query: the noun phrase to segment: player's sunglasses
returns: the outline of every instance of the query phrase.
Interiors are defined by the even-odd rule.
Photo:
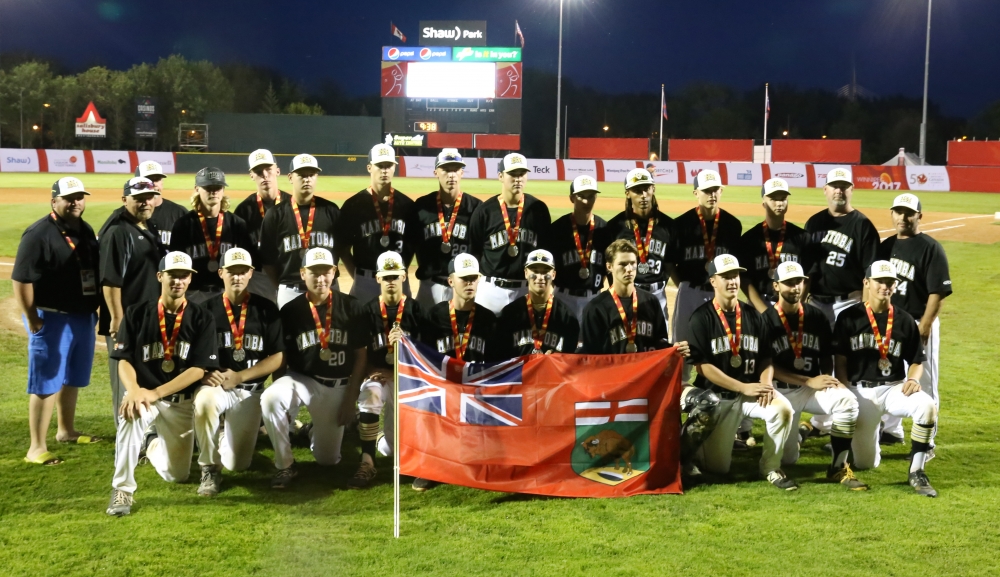
[[[138,191],[147,190],[155,190],[154,184],[150,182],[139,182],[129,185],[130,189]]]

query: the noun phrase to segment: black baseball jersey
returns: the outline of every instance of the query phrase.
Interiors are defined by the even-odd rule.
[[[802,357],[805,362],[804,368],[798,370],[794,365],[795,356],[790,344],[788,334],[774,306],[768,308],[763,316],[769,327],[769,335],[765,342],[771,349],[772,363],[790,372],[814,378],[822,373],[822,361],[832,361],[833,349],[833,334],[828,320],[824,313],[815,306],[804,304],[804,326],[802,340]],[[785,314],[789,327],[797,340],[799,332],[799,318],[797,313]]]
[[[99,245],[90,225],[81,220],[77,229],[67,227],[62,219],[56,220],[53,212],[28,227],[22,235],[17,251],[11,278],[15,281],[33,285],[35,307],[53,309],[68,313],[94,313],[100,304],[98,277]],[[64,234],[68,236],[77,248],[71,249]]]
[[[583,313],[582,331],[583,353],[590,354],[624,354],[628,344],[627,333],[610,290],[600,293],[585,306]],[[667,324],[663,309],[660,305],[658,299],[649,292],[636,288],[638,295],[638,318],[635,342],[638,352],[645,352],[669,347]],[[630,326],[633,318],[631,297],[625,297],[620,300]]]
[[[223,219],[222,231],[219,237],[219,250],[216,258],[210,258],[204,234],[197,211],[192,210],[187,213],[174,224],[169,250],[185,252],[191,257],[195,272],[188,290],[192,291],[203,290],[223,290],[223,282],[217,272],[208,271],[209,260],[214,260],[220,265],[223,256],[228,249],[239,247],[249,251],[253,258],[257,253],[257,245],[251,241],[245,221],[229,212],[219,212]],[[217,219],[206,217],[206,225],[210,237],[215,238]]]
[[[264,215],[261,214],[260,207],[257,202],[258,196],[255,192],[246,197],[236,208],[232,213],[244,220],[251,240],[255,247],[259,245],[261,228],[265,215],[277,204],[287,203],[291,201],[291,196],[288,192],[279,191],[279,203],[269,199],[262,199]]]
[[[256,363],[284,350],[283,334],[281,320],[277,306],[272,301],[258,295],[251,294],[248,301],[243,305],[232,303],[233,322],[238,328],[243,306],[248,307],[243,334],[242,347],[244,351],[244,359],[240,361],[233,360],[234,337],[223,299],[223,295],[215,296],[204,303],[212,315],[215,325],[220,368],[241,371],[253,367]],[[266,374],[257,381],[244,383],[248,385],[263,384],[267,378]]]
[[[665,264],[674,260],[671,252],[676,235],[674,219],[657,210],[651,215],[655,222],[649,247],[649,252],[645,266],[640,262],[635,280],[636,284],[649,284],[665,282],[668,278]],[[625,212],[621,212],[610,220],[607,226],[599,237],[599,251],[603,254],[605,250],[615,239],[626,239],[635,243],[635,233],[633,229],[632,222],[627,216]],[[634,216],[633,220],[638,226],[640,237],[645,242],[649,219]]]
[[[469,341],[463,360],[471,362],[484,362],[495,359],[494,349],[496,340],[496,316],[488,309],[475,303],[475,315],[469,337]],[[441,353],[456,358],[454,337],[450,320],[450,301],[435,304],[426,314],[425,323],[426,330],[421,331],[421,341]],[[464,336],[471,311],[456,311],[456,323],[460,334]]]
[[[551,252],[555,260],[556,272],[554,284],[557,288],[599,291],[603,285],[603,281],[607,272],[604,262],[604,251],[601,245],[601,236],[608,223],[602,218],[594,214],[594,236],[588,265],[589,277],[585,279],[579,277],[581,268],[579,255],[574,239],[572,224],[573,213],[569,213],[555,220],[549,228],[542,235],[542,247]],[[589,225],[577,226],[581,248],[586,249]]]
[[[746,276],[764,301],[776,302],[777,296],[773,289],[772,280],[769,276],[770,263],[764,237],[763,223],[759,223],[743,234],[737,249],[734,253],[743,267],[747,269]],[[810,268],[805,259],[808,250],[809,238],[805,230],[786,220],[786,227],[778,262],[798,262],[806,272]],[[768,229],[768,235],[772,251],[776,253],[778,244],[781,240],[781,230]]]
[[[709,279],[706,267],[708,260],[705,253],[705,244],[702,227],[698,215],[699,208],[695,207],[679,216],[674,222],[675,238],[672,253],[679,280],[688,283],[693,287],[706,287]],[[720,208],[718,227],[715,244],[715,256],[722,254],[736,254],[742,234],[742,223],[734,216]],[[711,241],[715,216],[705,219],[708,230],[708,237]]]
[[[100,282],[102,286],[120,287],[123,312],[134,304],[154,301],[160,296],[161,286],[156,277],[160,260],[166,251],[161,244],[159,232],[154,225],[147,223],[148,228],[140,228],[126,212],[110,225],[105,233],[100,236]],[[100,311],[99,334],[107,336],[110,326],[110,311],[102,298]]]
[[[747,303],[740,303],[741,317],[741,328],[740,351],[741,363],[739,367],[732,367],[731,360],[732,356],[730,342],[714,307],[714,300],[710,300],[696,309],[691,318],[689,346],[691,350],[690,362],[695,365],[710,364],[724,372],[727,376],[744,383],[759,382],[761,374],[773,354],[768,344],[769,332],[768,325],[763,316]],[[695,381],[695,386],[717,390],[725,390],[712,383],[702,375],[698,375]],[[731,332],[735,337],[736,323],[736,310],[724,313]]]
[[[943,299],[953,293],[947,257],[943,248],[938,241],[925,234],[919,234],[900,241],[895,234],[881,242],[877,255],[878,259],[889,260],[894,264],[900,279],[892,298],[892,303],[904,309],[919,321],[923,317],[930,294],[939,294]]]
[[[168,199],[161,197],[161,204],[153,209],[153,213],[149,220],[156,228],[159,234],[160,243],[164,246],[169,246],[173,227],[176,221],[189,211],[182,206]],[[104,235],[107,229],[114,224],[125,210],[125,206],[120,206],[114,210],[102,226],[98,234],[98,238]]]
[[[275,266],[278,270],[278,283],[292,285],[301,284],[300,270],[304,250],[300,240],[297,223],[292,211],[294,207],[298,207],[304,231],[307,226],[310,209],[309,203],[299,206],[293,200],[278,204],[266,214],[261,228],[259,257],[262,266]],[[309,248],[321,247],[330,250],[336,259],[336,246],[334,233],[341,212],[336,204],[314,195],[315,211],[313,226],[309,239]]]
[[[811,278],[810,293],[821,296],[842,296],[862,289],[866,270],[876,258],[879,241],[878,232],[869,219],[857,209],[841,217],[833,217],[827,209],[814,215],[807,221],[805,229],[810,237],[809,262],[811,266],[807,273]]]
[[[847,380],[852,383],[860,381],[899,381],[906,378],[906,364],[919,364],[924,362],[926,358],[916,322],[911,315],[901,308],[894,306],[894,319],[887,357],[891,364],[891,368],[885,372],[877,367],[881,357],[864,303],[854,305],[841,312],[837,319],[834,330],[835,354],[847,357]],[[874,314],[880,336],[884,338],[888,316],[888,311]]]
[[[204,306],[188,301],[185,306],[180,329],[172,357],[175,367],[171,373],[165,373],[161,366],[164,354],[158,314],[158,296],[151,300],[130,306],[126,311],[117,336],[115,347],[109,354],[111,358],[128,361],[135,369],[138,386],[145,389],[155,389],[181,374],[189,368],[196,367],[208,370],[219,368],[216,340],[216,328],[211,314]],[[168,339],[172,336],[176,315],[165,313],[165,326]],[[196,382],[178,393],[193,393],[201,383]]]
[[[447,254],[441,252],[441,229],[437,209],[437,198],[440,193],[436,191],[420,197],[415,201],[406,224],[406,246],[414,251],[418,265],[416,277],[421,280],[438,278],[442,279],[448,277],[448,263],[458,254],[470,252],[469,239],[469,225],[473,212],[483,202],[470,194],[463,194],[450,239],[451,251]],[[449,204],[442,207],[446,227],[450,221],[453,207]]]
[[[504,307],[497,323],[495,355],[497,359],[506,359],[531,354],[535,348],[532,332],[532,326],[528,311],[528,297],[516,299]],[[554,297],[548,325],[542,340],[541,352],[575,353],[579,339],[580,325],[571,309]],[[545,306],[534,308],[534,326],[536,331],[540,331],[544,323]]]
[[[367,303],[364,308],[366,317],[372,337],[368,345],[368,355],[367,360],[369,367],[391,370],[394,365],[385,361],[388,350],[387,332],[382,318],[379,298],[377,297]],[[415,298],[406,298],[403,304],[403,314],[400,324],[402,331],[413,340],[419,341],[423,328],[424,314]],[[386,307],[388,323],[390,331],[397,315],[399,304]]]
[[[545,203],[530,195],[523,194],[524,204],[522,214],[521,226],[517,240],[518,254],[512,257],[508,254],[509,241],[501,210],[506,210],[511,227],[515,225],[517,218],[517,207],[502,207],[500,197],[496,196],[482,202],[473,213],[470,224],[469,243],[470,252],[479,259],[481,274],[507,279],[524,279],[524,262],[528,253],[540,247],[540,239],[551,225],[551,220],[549,210]]]
[[[307,293],[300,295],[287,303],[280,311],[285,342],[285,355],[287,366],[290,370],[309,376],[331,379],[348,378],[353,370],[357,350],[365,348],[371,340],[369,324],[366,320],[363,306],[355,297],[333,291],[331,326],[328,347],[333,356],[326,362],[320,357],[321,343],[310,308]],[[321,323],[325,326],[327,306],[325,302],[316,307]]]
[[[351,255],[356,267],[363,270],[374,271],[377,267],[377,257],[390,249],[401,255],[406,266],[411,262],[415,250],[406,240],[406,223],[413,209],[414,201],[398,190],[394,190],[392,216],[388,234],[389,242],[388,246],[382,246],[383,230],[379,216],[376,212],[372,194],[367,188],[360,191],[345,201],[342,211],[342,218],[337,228],[337,242],[341,255]],[[379,208],[383,217],[388,216],[388,203],[382,203]]]

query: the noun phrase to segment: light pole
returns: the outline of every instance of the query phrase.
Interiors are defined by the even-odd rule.
[[[19,93],[19,97],[20,101],[19,108],[20,119],[19,123],[20,143],[20,148],[24,149],[23,148],[23,133],[24,129],[23,120],[23,87]]]
[[[563,18],[563,10],[564,0],[559,0],[559,40],[558,53],[557,76],[557,96],[555,138],[555,157],[558,161],[560,157],[560,138],[561,134],[560,127],[560,122],[562,110],[561,103],[561,79],[562,57]]]
[[[924,81],[922,121],[920,129],[919,154],[920,164],[925,166],[926,162],[927,113],[928,107],[929,62],[932,0],[928,0],[927,27],[926,36]]]

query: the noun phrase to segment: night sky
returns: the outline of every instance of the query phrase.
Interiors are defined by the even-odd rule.
[[[174,53],[218,63],[237,62],[273,67],[308,87],[321,77],[334,77],[350,94],[359,95],[378,92],[380,47],[397,42],[389,33],[390,19],[407,34],[410,45],[416,45],[420,19],[487,19],[490,45],[512,45],[515,18],[526,36],[525,66],[556,71],[559,0],[413,0],[405,2],[288,1],[138,0],[0,0],[0,51],[25,50],[52,57],[75,71],[97,64],[122,69]],[[901,94],[920,98],[922,90],[927,0],[565,0],[564,75],[577,83],[608,92],[657,91],[662,82],[672,91],[694,81],[711,81],[746,90],[766,82],[835,90],[849,81],[852,59],[856,62],[858,83],[879,96]],[[1000,22],[1000,0],[935,0],[933,15],[930,98],[947,114],[971,117],[1000,97],[1000,52],[996,38]]]

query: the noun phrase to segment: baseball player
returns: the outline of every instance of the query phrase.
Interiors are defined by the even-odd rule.
[[[803,267],[795,261],[786,261],[777,265],[771,291],[779,296],[775,306],[767,308],[763,316],[769,327],[769,335],[765,342],[771,347],[775,387],[791,405],[794,412],[792,423],[797,423],[802,411],[832,415],[831,444],[833,459],[827,473],[828,480],[839,483],[853,491],[867,490],[867,486],[855,477],[848,460],[858,414],[858,403],[853,394],[833,376],[833,353],[832,330],[823,312],[808,304],[803,304],[806,277]],[[799,444],[790,438],[785,445],[782,464],[794,464],[799,459]]]
[[[920,381],[921,388],[935,400],[935,407],[940,407],[938,391],[940,341],[940,322],[938,316],[944,299],[952,293],[952,288],[947,257],[942,246],[934,239],[920,232],[922,209],[919,198],[909,192],[896,197],[891,208],[891,215],[897,233],[881,242],[877,253],[880,260],[889,260],[895,266],[900,280],[892,297],[892,304],[904,310],[916,320],[926,356]],[[883,444],[893,444],[902,442],[903,435],[902,422],[898,417],[888,416],[883,419],[885,424],[881,440]]]
[[[495,355],[500,360],[531,354],[574,353],[578,345],[580,330],[579,322],[569,307],[555,298],[553,283],[557,275],[553,256],[548,250],[538,249],[528,254],[524,274],[528,282],[528,293],[525,298],[516,300],[504,307],[497,324],[497,342]]]
[[[170,245],[171,233],[174,223],[188,212],[184,207],[162,196],[164,189],[164,180],[166,176],[161,165],[154,161],[143,161],[137,166],[134,176],[148,179],[159,194],[153,197],[151,204],[153,212],[149,220],[156,228],[159,234],[160,243],[165,247]],[[99,231],[98,238],[102,237],[109,226],[115,222],[126,209],[122,206],[113,211]]]
[[[269,211],[277,205],[290,202],[291,194],[279,190],[278,180],[280,170],[269,150],[259,149],[250,154],[248,158],[250,179],[255,183],[256,191],[245,198],[233,211],[234,215],[244,220],[252,243],[255,249],[259,249],[260,233],[264,218]],[[258,294],[276,302],[276,287],[263,273],[251,276],[249,289],[251,293]]]
[[[402,292],[407,272],[400,254],[388,250],[378,257],[376,274],[382,293],[364,306],[370,331],[373,337],[368,346],[368,367],[365,372],[368,376],[362,384],[358,404],[360,411],[358,423],[362,454],[360,464],[355,474],[347,483],[349,488],[363,488],[368,486],[377,473],[374,464],[376,449],[385,456],[391,455],[393,429],[392,380],[393,376],[395,347],[404,335],[419,340],[423,316],[420,303]],[[386,406],[385,427],[386,435],[379,435],[379,417]]]
[[[421,340],[438,351],[454,358],[471,362],[485,362],[494,358],[492,346],[487,343],[496,343],[496,316],[485,306],[477,302],[477,292],[482,277],[477,259],[472,255],[464,253],[455,257],[449,265],[449,283],[453,291],[452,300],[434,305],[426,314],[426,331],[421,331]]]
[[[475,196],[462,194],[461,187],[465,164],[457,149],[445,148],[438,154],[435,164],[435,172],[439,185],[438,191],[419,197],[415,202],[406,225],[407,235],[406,242],[414,251],[418,265],[416,277],[420,282],[416,299],[426,311],[437,303],[451,300],[452,292],[448,282],[448,265],[454,255],[469,252],[468,236],[469,224],[473,212],[482,203]]]
[[[59,402],[57,442],[86,444],[100,441],[98,437],[82,434],[73,428],[79,389],[89,385],[95,345],[96,312],[99,302],[97,275],[99,246],[91,226],[82,219],[88,193],[81,181],[73,176],[55,181],[52,188],[51,212],[27,228],[21,237],[12,274],[14,296],[22,313],[28,336],[28,378],[30,443],[25,462],[52,466],[63,462],[48,450],[46,440],[53,409]]]
[[[243,248],[231,248],[224,254],[218,275],[223,279],[225,289],[222,295],[208,300],[205,305],[213,317],[219,356],[219,369],[207,371],[194,398],[195,433],[200,451],[198,462],[202,470],[198,495],[213,496],[220,491],[222,466],[231,471],[246,470],[250,465],[262,417],[260,402],[265,380],[282,366],[284,345],[281,322],[277,306],[266,298],[250,293],[249,287],[254,271],[251,254]],[[219,424],[224,417],[224,430]]]
[[[136,487],[134,472],[144,446],[146,457],[164,480],[177,483],[186,481],[190,474],[194,437],[191,433],[194,425],[193,395],[206,371],[218,368],[215,328],[211,313],[201,305],[188,301],[184,296],[194,270],[191,258],[183,252],[170,252],[160,262],[157,278],[161,285],[160,297],[128,307],[114,348],[108,353],[119,360],[120,380],[127,391],[120,408],[121,418],[117,431],[115,454],[115,468],[110,501],[106,511],[111,517],[130,514]],[[157,436],[146,435],[149,427],[155,427]]]
[[[604,219],[594,214],[594,208],[599,192],[596,177],[581,174],[571,183],[569,197],[574,209],[554,221],[542,239],[543,246],[555,256],[554,274],[555,298],[567,306],[578,321],[582,319],[583,309],[594,298],[604,285],[605,276],[604,257],[598,238],[603,232],[607,224]]]
[[[879,428],[883,414],[912,418],[910,463],[908,482],[920,496],[936,497],[937,493],[931,485],[924,470],[933,444],[937,414],[934,399],[921,389],[920,380],[925,357],[917,323],[909,313],[890,302],[899,275],[892,262],[880,260],[872,263],[864,281],[868,300],[841,311],[834,328],[836,377],[856,395],[859,406],[859,414],[852,446],[856,468],[863,469],[877,467],[880,463]]]
[[[767,311],[771,304],[777,301],[777,295],[773,289],[773,275],[779,264],[785,262],[794,262],[803,263],[808,244],[808,236],[804,230],[796,225],[785,220],[790,192],[787,182],[779,178],[772,178],[765,182],[761,190],[762,203],[765,214],[765,220],[743,234],[737,253],[738,258],[748,270],[741,282],[750,303],[761,313]]]
[[[741,304],[737,298],[740,287],[740,273],[746,271],[732,254],[720,254],[710,261],[708,274],[716,296],[695,310],[690,319],[691,359],[698,371],[695,386],[711,388],[721,399],[717,426],[701,447],[701,464],[713,473],[729,473],[735,435],[744,417],[763,420],[767,430],[759,467],[760,475],[777,488],[787,491],[797,490],[798,485],[779,468],[786,445],[792,433],[793,407],[773,385],[772,351],[768,345],[769,331],[765,318],[752,307]]]
[[[100,237],[100,261],[99,274],[103,298],[101,302],[98,333],[105,337],[108,350],[114,350],[116,336],[126,311],[130,306],[155,300],[162,290],[157,278],[158,267],[164,252],[158,229],[149,220],[154,211],[153,199],[160,194],[149,179],[142,177],[133,177],[124,186],[122,199],[125,210],[113,220],[109,219],[106,231]],[[109,373],[112,392],[113,413],[117,425],[119,419],[119,409],[125,392],[119,379],[118,360],[109,354]]]
[[[245,221],[229,212],[230,202],[225,193],[226,182],[224,173],[216,167],[206,167],[196,172],[194,193],[190,199],[193,209],[175,223],[172,234],[170,249],[187,253],[191,257],[197,272],[188,291],[187,298],[194,302],[202,303],[223,293],[223,285],[218,273],[222,256],[231,248],[238,247],[256,253],[257,246],[252,241]]]
[[[274,461],[277,471],[271,482],[273,489],[286,489],[297,474],[289,440],[289,418],[297,415],[301,406],[306,406],[312,419],[311,450],[318,464],[331,467],[340,461],[344,426],[354,418],[355,408],[366,366],[366,347],[371,338],[362,306],[355,298],[332,289],[336,271],[334,257],[328,249],[310,248],[302,260],[301,276],[307,292],[291,300],[280,311],[285,344],[286,374],[266,389],[260,400],[266,428],[274,449]]]
[[[292,158],[288,179],[292,185],[292,201],[279,204],[266,213],[261,230],[259,259],[267,275],[278,288],[277,303],[280,309],[289,301],[305,292],[305,287],[300,274],[302,259],[308,249],[316,247],[334,251],[335,246],[334,232],[341,212],[336,204],[316,195],[318,175],[321,171],[314,156],[301,154]],[[336,280],[331,289],[338,291]]]
[[[412,261],[413,247],[405,242],[405,226],[413,207],[413,201],[391,185],[397,163],[393,147],[379,143],[371,149],[367,166],[370,176],[370,185],[345,201],[337,234],[338,252],[346,270],[354,279],[350,294],[365,303],[376,297],[380,292],[375,276],[376,258],[387,249],[399,253],[407,266]],[[410,295],[409,283],[407,279],[404,283],[404,293]]]
[[[626,194],[625,210],[611,219],[603,232],[599,248],[603,252],[611,242],[617,239],[631,239],[639,251],[638,269],[635,281],[637,287],[650,293],[658,299],[666,317],[667,300],[665,292],[666,282],[672,272],[671,257],[668,253],[675,239],[674,220],[658,210],[655,195],[655,185],[652,175],[644,169],[635,168],[627,174],[624,185]]]

